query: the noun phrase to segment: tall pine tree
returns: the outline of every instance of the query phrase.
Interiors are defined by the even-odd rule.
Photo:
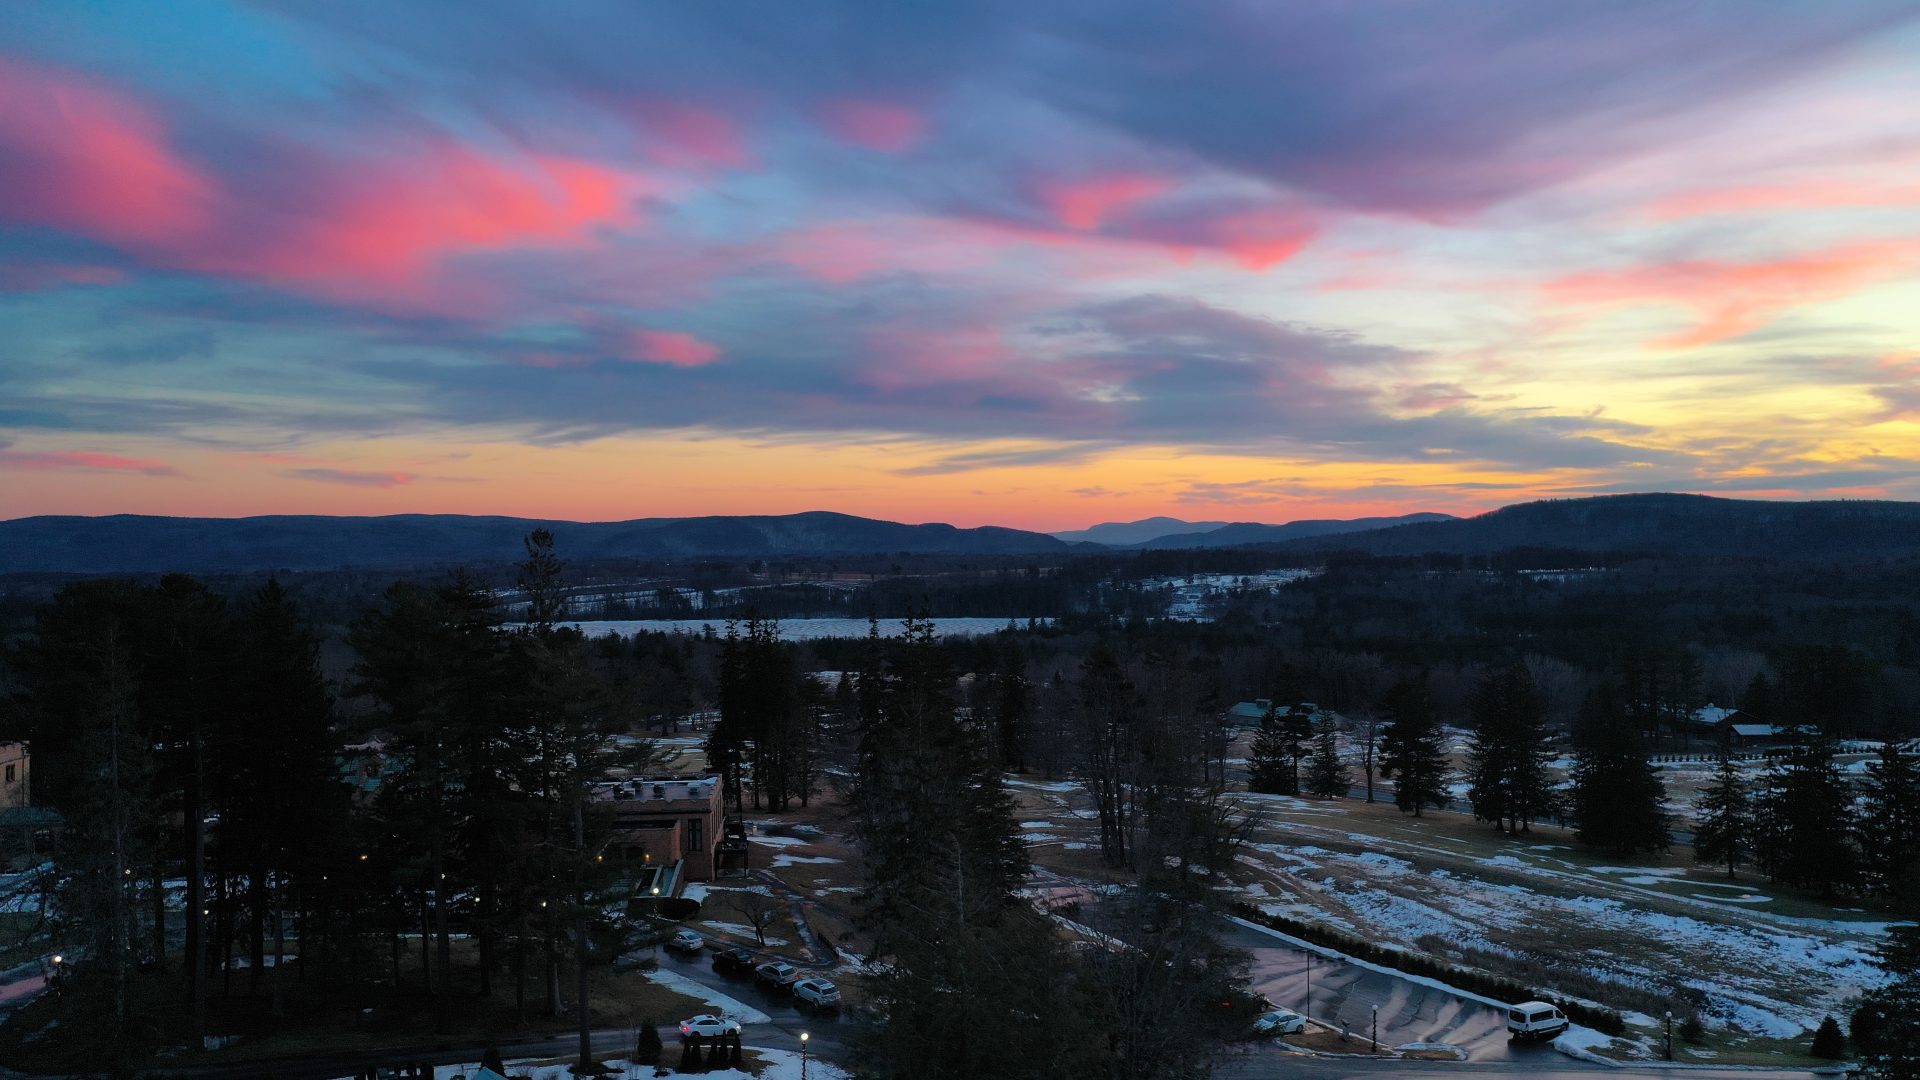
[[[1697,862],[1712,865],[1725,865],[1729,879],[1734,877],[1738,865],[1754,857],[1757,838],[1754,825],[1754,801],[1736,763],[1724,747],[1719,758],[1715,779],[1702,793],[1696,807],[1698,815],[1695,823],[1694,856]]]
[[[1573,729],[1573,763],[1569,811],[1578,838],[1584,843],[1624,856],[1665,850],[1670,844],[1669,818],[1664,809],[1665,788],[1650,761],[1643,734],[1629,718],[1616,691],[1610,686],[1602,686],[1589,694]]]
[[[1860,820],[1859,835],[1864,864],[1874,890],[1890,894],[1906,872],[1920,866],[1920,756],[1904,751],[1900,741],[1891,736],[1884,741],[1876,759],[1866,764],[1865,809]]]
[[[1270,706],[1261,719],[1249,752],[1249,787],[1251,791],[1264,794],[1293,794],[1292,747],[1277,710]]]
[[[1307,793],[1317,798],[1327,799],[1347,796],[1351,788],[1351,776],[1339,753],[1337,728],[1331,716],[1323,716],[1315,725],[1316,731],[1308,761],[1306,780]]]
[[[1779,881],[1814,889],[1826,896],[1857,885],[1860,869],[1852,789],[1835,764],[1833,739],[1821,729],[1801,728],[1799,742],[1772,778],[1770,795],[1762,805],[1775,843],[1773,874]]]
[[[1419,817],[1426,806],[1444,807],[1448,800],[1447,787],[1451,770],[1441,731],[1423,678],[1401,680],[1388,690],[1378,709],[1386,725],[1381,737],[1380,774],[1395,781],[1395,802],[1399,809]]]
[[[1476,818],[1489,821],[1510,832],[1528,831],[1532,821],[1551,814],[1556,800],[1547,766],[1552,751],[1540,700],[1525,666],[1517,664],[1484,676],[1475,687],[1469,703],[1474,725],[1469,770],[1469,796]]]

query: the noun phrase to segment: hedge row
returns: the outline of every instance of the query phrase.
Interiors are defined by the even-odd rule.
[[[1510,1003],[1538,1000],[1555,1004],[1572,1020],[1611,1036],[1621,1035],[1626,1030],[1621,1016],[1614,1011],[1566,1000],[1507,978],[1476,969],[1456,966],[1440,959],[1381,944],[1322,926],[1268,913],[1242,901],[1234,905],[1235,913],[1245,919],[1350,956],[1411,974],[1440,980],[1451,986]]]

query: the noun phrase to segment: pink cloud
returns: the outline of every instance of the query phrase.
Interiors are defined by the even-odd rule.
[[[446,307],[458,298],[444,275],[453,259],[474,254],[532,248],[584,249],[597,243],[605,230],[634,227],[641,219],[635,201],[669,186],[644,172],[559,155],[497,152],[445,138],[422,143],[416,138],[361,157],[298,155],[273,165],[294,175],[290,185],[225,184],[176,155],[158,116],[128,96],[86,77],[0,56],[0,214],[0,218],[51,226],[115,244],[150,264],[256,280],[322,296],[406,307]],[[725,138],[707,129],[709,118],[699,112],[672,112],[660,123],[683,144],[720,158],[733,154]],[[51,281],[106,281],[112,272],[90,270]],[[268,201],[277,190],[298,191],[284,206]]]
[[[1174,186],[1172,179],[1142,174],[1120,173],[1105,176],[1069,181],[1047,181],[1039,185],[1039,198],[1054,218],[1066,227],[1084,231],[1098,229],[1110,215],[1163,193]]]
[[[866,99],[838,98],[821,105],[819,116],[822,127],[845,141],[872,150],[889,153],[900,153],[912,149],[924,139],[928,125],[926,116],[921,112],[903,105]]]
[[[984,266],[1013,241],[1011,233],[950,219],[915,217],[878,217],[810,226],[775,237],[759,251],[762,256],[790,264],[810,276],[836,284],[844,284],[888,272],[944,273]]]
[[[864,380],[876,389],[891,392],[924,385],[969,382],[1012,372],[1020,366],[1021,358],[1012,350],[999,326],[984,324],[934,328],[899,325],[876,328],[865,333],[865,345],[870,359]],[[995,377],[994,393],[1006,392],[1008,384]]]
[[[1621,307],[1647,303],[1676,303],[1695,310],[1701,321],[1693,328],[1648,343],[1655,348],[1689,348],[1737,337],[1767,325],[1785,312],[1805,304],[1849,294],[1868,285],[1900,275],[1920,263],[1920,241],[1898,240],[1863,242],[1777,258],[1746,261],[1687,260],[1571,275],[1547,283],[1543,289],[1550,300],[1564,304],[1600,307]]]
[[[151,111],[132,97],[85,77],[11,57],[0,59],[0,217],[70,230],[117,244],[159,244],[205,229],[216,185],[168,147],[164,127]]]
[[[1765,184],[1725,187],[1684,193],[1659,200],[1648,209],[1651,216],[1662,221],[1694,217],[1768,212],[1920,205],[1920,184],[1889,185],[1877,182],[1851,182],[1834,178],[1795,183]]]
[[[63,470],[122,472],[136,472],[151,476],[174,476],[179,474],[175,468],[163,462],[88,451],[29,452],[0,449],[0,467],[24,470]]]
[[[661,363],[682,367],[695,367],[714,362],[722,355],[717,347],[687,332],[637,329],[627,333],[625,358],[634,361]]]
[[[668,99],[650,98],[634,102],[632,112],[651,138],[647,148],[653,159],[665,165],[680,167],[697,166],[740,168],[751,162],[743,127],[731,116],[707,107]]]
[[[318,187],[317,201],[303,217],[279,220],[279,231],[260,236],[226,235],[199,249],[178,251],[179,261],[191,268],[267,279],[327,295],[372,300],[424,301],[435,293],[435,273],[449,258],[468,254],[533,247],[580,248],[592,245],[600,229],[632,226],[638,218],[632,200],[648,187],[640,177],[590,162],[551,156],[502,159],[444,140],[403,161],[378,167],[335,168]]]

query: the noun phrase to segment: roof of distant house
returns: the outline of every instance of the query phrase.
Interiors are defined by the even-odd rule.
[[[708,801],[719,787],[720,779],[717,775],[696,777],[640,778],[597,784],[594,791],[595,798],[608,801]]]

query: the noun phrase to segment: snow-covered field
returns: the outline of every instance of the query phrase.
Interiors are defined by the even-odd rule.
[[[1676,857],[1654,866],[1601,866],[1556,829],[1510,841],[1452,814],[1415,821],[1384,805],[1243,794],[1242,803],[1262,820],[1241,850],[1235,894],[1270,913],[1326,924],[1363,937],[1421,952],[1461,950],[1466,959],[1575,996],[1606,998],[1607,984],[1668,999],[1682,992],[1703,994],[1709,1026],[1765,1038],[1797,1038],[1828,1014],[1845,1016],[1847,999],[1882,980],[1872,953],[1887,924],[1849,919],[1837,909],[1828,917],[1810,917],[1811,903],[1776,896],[1751,878],[1729,883]],[[1097,845],[1082,793],[1039,784],[1020,784],[1022,828]],[[1055,845],[1033,851],[1040,863],[1068,873],[1089,858]]]

